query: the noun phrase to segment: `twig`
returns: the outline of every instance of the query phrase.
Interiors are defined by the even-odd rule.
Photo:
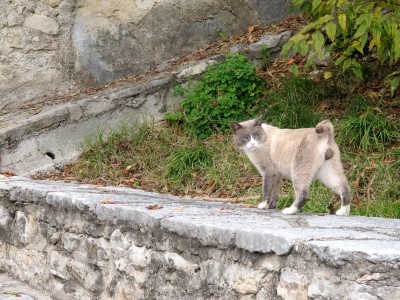
[[[240,203],[245,202],[249,200],[260,200],[261,198],[261,196],[248,196],[250,197],[231,198],[224,198],[206,197],[196,197],[194,198],[209,202],[213,202],[236,203]]]

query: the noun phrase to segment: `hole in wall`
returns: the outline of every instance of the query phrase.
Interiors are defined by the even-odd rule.
[[[55,158],[55,154],[53,152],[49,151],[45,153],[47,154],[46,155],[52,159],[53,161]]]

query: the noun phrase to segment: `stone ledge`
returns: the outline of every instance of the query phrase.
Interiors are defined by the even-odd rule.
[[[106,136],[109,132],[117,130],[124,124],[136,125],[145,122],[155,122],[163,119],[167,111],[175,110],[181,97],[174,95],[173,84],[182,84],[190,78],[194,80],[203,73],[208,65],[222,60],[225,55],[216,55],[206,59],[190,63],[186,65],[163,71],[156,75],[147,77],[134,83],[126,83],[110,88],[106,88],[91,95],[79,96],[68,102],[44,107],[42,111],[32,115],[27,112],[22,112],[3,115],[0,119],[0,172],[11,172],[18,175],[24,175],[34,174],[38,172],[57,169],[75,160],[81,153],[83,144],[88,137],[95,137],[100,131]]]
[[[0,177],[0,254],[0,268],[40,288],[61,290],[70,297],[67,285],[74,283],[82,288],[74,291],[82,298],[103,295],[108,292],[97,285],[111,282],[114,275],[134,283],[136,291],[140,291],[138,299],[145,299],[148,291],[140,282],[149,280],[150,270],[170,268],[170,272],[184,272],[188,277],[183,276],[192,290],[191,294],[204,299],[199,295],[212,295],[212,289],[218,290],[216,299],[235,299],[242,295],[250,295],[249,299],[260,297],[270,290],[286,299],[301,299],[309,297],[323,299],[327,289],[338,297],[342,297],[341,288],[336,291],[333,287],[353,286],[357,288],[353,295],[342,299],[355,299],[366,292],[372,299],[383,296],[387,299],[398,299],[400,295],[400,220],[392,219],[306,214],[287,216],[275,210],[265,211],[243,208],[238,205],[204,202],[200,200],[163,195],[118,187],[100,187],[61,182],[35,181],[20,177]],[[174,291],[151,290],[164,299],[184,292],[178,281],[170,286]],[[145,208],[157,203],[162,209],[150,210]],[[41,265],[41,261],[49,260],[53,263]],[[206,290],[199,287],[207,283]],[[221,297],[229,290],[227,298]],[[105,199],[114,204],[105,204]],[[31,253],[36,253],[34,262]],[[275,299],[272,295],[264,299]],[[249,273],[250,279],[243,275]]]

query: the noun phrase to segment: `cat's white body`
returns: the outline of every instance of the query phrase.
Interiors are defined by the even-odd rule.
[[[307,198],[308,188],[313,180],[318,179],[341,196],[342,206],[336,215],[347,215],[350,210],[350,190],[347,180],[344,175],[340,157],[340,151],[333,137],[333,125],[328,121],[324,121],[318,124],[316,128],[292,129],[282,129],[266,124],[261,124],[261,118],[240,123],[233,123],[235,144],[243,150],[260,173],[263,179],[263,200],[258,207],[262,209],[275,206],[279,191],[280,181],[282,177],[289,179],[293,182],[296,196],[296,200],[292,206],[283,210],[284,214],[292,214],[297,212],[304,204]]]

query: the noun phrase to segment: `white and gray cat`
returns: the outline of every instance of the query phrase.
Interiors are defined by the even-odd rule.
[[[307,199],[309,187],[313,180],[317,179],[337,193],[341,199],[341,207],[335,215],[348,215],[350,211],[350,187],[344,174],[338,146],[334,140],[334,132],[332,123],[328,120],[321,121],[315,128],[291,129],[282,129],[266,124],[262,124],[262,115],[254,120],[250,120],[239,123],[235,122],[231,124],[233,131],[235,144],[244,151],[261,175],[263,182],[263,192],[262,201],[257,207],[261,209],[275,208],[280,188],[281,177],[287,178],[292,181],[295,193],[295,201],[292,206],[283,210],[282,214],[294,214],[303,207]]]

